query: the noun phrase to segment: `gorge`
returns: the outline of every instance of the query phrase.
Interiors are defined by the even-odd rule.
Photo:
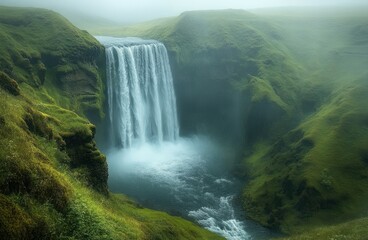
[[[251,239],[250,231],[253,239],[263,239],[270,234],[255,223],[243,221],[238,211],[234,209],[235,199],[240,193],[241,186],[240,181],[231,174],[232,167],[230,163],[236,158],[231,147],[227,149],[209,136],[193,136],[185,138],[179,138],[179,131],[176,108],[176,100],[170,66],[166,49],[162,43],[152,40],[144,40],[136,38],[124,38],[96,37],[106,47],[107,69],[108,126],[108,137],[112,138],[111,144],[106,151],[109,168],[109,186],[112,191],[126,194],[133,197],[143,205],[173,213],[194,220],[209,230],[219,234],[230,240]],[[240,209],[239,203],[235,208]]]
[[[99,24],[102,19],[89,19],[88,32],[77,28],[81,23],[74,19],[72,23],[62,16],[50,10],[30,8],[0,7],[0,239],[107,239],[273,239],[364,239],[367,235],[368,166],[367,56],[368,22],[365,9],[282,8],[276,9],[189,11],[176,16],[132,25]]]

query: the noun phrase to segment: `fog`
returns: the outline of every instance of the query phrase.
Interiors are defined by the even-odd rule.
[[[259,0],[255,1],[247,0],[223,0],[219,1],[207,0],[158,0],[154,1],[150,0],[107,0],[103,1],[91,0],[65,0],[61,1],[39,0],[0,0],[0,5],[36,7],[48,8],[63,13],[76,12],[80,14],[96,16],[119,22],[135,22],[177,15],[184,11],[193,10],[226,9],[249,9],[271,7],[294,6],[336,6],[367,5],[367,0],[326,0],[322,1],[318,0]]]

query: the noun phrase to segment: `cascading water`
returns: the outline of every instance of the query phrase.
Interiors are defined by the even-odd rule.
[[[101,37],[98,39],[106,45],[107,71],[107,85],[109,112],[110,129],[109,133],[111,144],[116,147],[129,147],[135,143],[142,144],[146,142],[153,142],[172,141],[177,139],[179,134],[179,130],[177,117],[175,96],[173,88],[173,82],[166,48],[162,43],[151,40],[143,40],[135,38],[116,39],[116,38]]]
[[[234,205],[234,197],[239,191],[241,186],[231,175],[231,162],[233,151],[224,148],[223,144],[216,144],[215,141],[203,136],[195,136],[191,138],[178,138],[179,130],[177,118],[175,95],[173,88],[173,82],[167,53],[163,44],[156,41],[133,38],[126,38],[96,37],[106,46],[107,70],[108,116],[110,127],[109,135],[111,147],[106,153],[109,165],[109,186],[112,191],[125,193],[133,197],[138,201],[147,206],[180,215],[196,221],[204,227],[231,240],[264,239],[269,235],[263,229],[247,221],[240,220],[239,212]]]

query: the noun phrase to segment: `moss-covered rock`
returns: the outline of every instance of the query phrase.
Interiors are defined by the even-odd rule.
[[[64,107],[76,110],[81,114],[85,114],[89,111],[98,116],[102,117],[103,91],[102,80],[99,73],[98,64],[104,61],[104,49],[95,39],[86,32],[80,30],[75,27],[67,20],[58,14],[49,10],[0,7],[0,40],[2,43],[0,47],[0,66],[2,71],[19,84],[23,82],[34,87],[39,87],[47,85],[49,87],[53,86],[53,91],[49,93],[53,98],[67,97],[73,106],[63,105]],[[6,86],[16,89],[16,83],[12,80],[11,85],[7,84]],[[8,78],[3,79],[5,75],[2,72],[1,77],[2,84]]]
[[[46,115],[31,108],[29,108],[26,113],[24,117],[24,120],[26,124],[29,131],[42,137],[44,137],[50,140],[53,139],[54,135],[52,130],[47,121],[48,121],[47,117]]]
[[[106,159],[104,155],[98,150],[95,143],[93,139],[95,134],[95,127],[92,125],[90,131],[87,132],[79,131],[67,134],[62,136],[66,144],[66,148],[67,152],[71,159],[70,163],[72,168],[78,168],[80,169],[79,173],[82,174],[87,182],[95,189],[105,194],[109,193],[107,184],[108,172]]]
[[[32,220],[28,215],[28,214],[11,201],[4,195],[0,193],[0,236],[4,239],[26,239],[29,235],[31,231],[32,225],[33,224]]]
[[[0,71],[0,87],[5,90],[14,95],[18,95],[20,94],[20,90],[18,85],[16,81],[12,79],[5,73]]]

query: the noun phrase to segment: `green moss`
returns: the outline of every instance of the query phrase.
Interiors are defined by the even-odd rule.
[[[58,75],[64,75],[72,72],[76,70],[76,66],[70,65],[59,65],[58,67],[57,65],[56,71]]]
[[[34,110],[30,107],[24,117],[24,120],[27,125],[28,128],[31,132],[48,139],[52,139],[53,137],[53,133],[51,128],[47,123],[47,116],[39,112]]]
[[[236,84],[236,87],[243,91],[246,90],[252,91],[251,92],[252,99],[251,97],[252,102],[268,101],[273,103],[284,110],[284,111],[288,111],[288,105],[284,103],[282,99],[275,93],[275,91],[270,84],[266,81],[260,78],[253,76],[250,79],[245,81],[247,83],[243,83],[241,82]]]
[[[352,221],[345,222],[347,223],[331,226],[319,227],[306,233],[289,237],[281,238],[287,240],[310,240],[314,239],[319,240],[329,239],[344,240],[358,240],[366,238],[368,232],[367,228],[368,220],[366,217],[361,219],[357,219]]]
[[[91,36],[87,32],[79,30],[64,18],[56,13],[47,10],[20,8],[0,7],[0,40],[3,44],[0,47],[0,65],[2,70],[13,79],[19,83],[24,82],[31,86],[36,87],[45,86],[53,90],[48,92],[54,99],[68,98],[71,103],[69,106],[71,110],[77,111],[81,114],[86,114],[91,112],[101,117],[103,116],[102,106],[103,102],[103,93],[102,80],[98,71],[97,60],[104,56],[104,51],[102,46]],[[87,91],[92,98],[83,98]]]
[[[332,94],[330,100],[313,115],[308,118],[300,125],[296,135],[291,133],[285,136],[287,140],[281,140],[273,145],[271,149],[266,151],[260,150],[247,160],[247,166],[254,171],[251,177],[255,179],[249,183],[244,192],[244,203],[249,215],[256,220],[267,226],[281,227],[283,231],[289,232],[302,231],[306,228],[318,226],[322,224],[334,224],[361,216],[366,209],[366,202],[368,198],[364,191],[368,186],[366,181],[367,175],[365,159],[368,143],[366,128],[366,119],[368,119],[368,113],[363,103],[366,102],[368,88],[364,78],[350,83],[351,85]],[[278,196],[276,201],[273,196]],[[273,217],[274,213],[278,217]]]
[[[26,239],[26,238],[30,231],[29,231],[32,225],[32,219],[18,206],[11,201],[4,195],[0,193],[0,232],[1,236],[5,239]]]
[[[267,226],[276,227],[281,227],[283,231],[300,231],[304,228],[327,224],[336,223],[356,217],[362,216],[361,214],[367,208],[365,203],[368,198],[364,190],[368,187],[366,180],[367,175],[365,157],[367,150],[368,139],[365,130],[366,121],[368,114],[362,103],[366,100],[367,85],[363,81],[353,82],[351,88],[342,90],[335,93],[330,101],[314,115],[307,119],[300,125],[298,130],[289,133],[270,148],[260,148],[245,162],[250,171],[252,180],[245,189],[243,198],[246,209],[249,216]]]
[[[20,94],[20,90],[18,85],[16,81],[12,79],[6,74],[4,72],[0,72],[0,87],[12,94],[14,95],[18,95]]]

